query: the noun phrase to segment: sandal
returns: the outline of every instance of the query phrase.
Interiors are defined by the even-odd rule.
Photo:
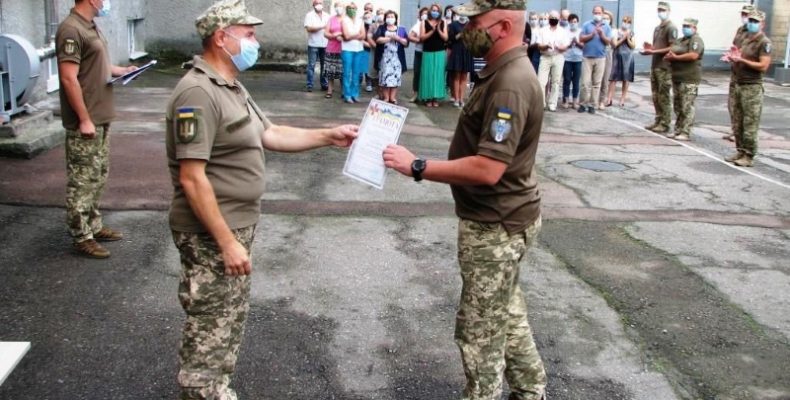
[[[327,99],[331,98],[333,97],[333,93],[327,93],[324,97]]]

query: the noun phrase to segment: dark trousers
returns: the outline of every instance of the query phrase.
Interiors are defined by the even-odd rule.
[[[414,92],[417,93],[419,90],[419,84],[421,72],[422,58],[423,52],[415,51],[414,56],[414,65],[413,72],[414,74],[412,86]]]
[[[564,65],[563,74],[563,100],[571,97],[571,85],[572,87],[572,99],[578,99],[580,91],[580,84],[582,65],[582,61],[574,62],[566,61]]]
[[[308,88],[312,88],[313,86],[315,67],[316,61],[318,61],[320,65],[320,83],[322,88],[328,87],[328,83],[325,74],[325,48],[314,47],[308,46],[308,51],[307,80],[306,84]]]

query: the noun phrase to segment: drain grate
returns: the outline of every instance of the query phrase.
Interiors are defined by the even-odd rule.
[[[619,172],[627,170],[629,168],[625,165],[620,163],[598,160],[579,160],[571,162],[571,164],[579,168],[590,170],[598,172]]]

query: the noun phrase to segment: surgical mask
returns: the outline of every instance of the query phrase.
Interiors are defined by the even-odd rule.
[[[255,65],[259,57],[260,44],[256,41],[245,39],[241,39],[227,32],[226,34],[240,42],[240,53],[232,56],[229,51],[223,47],[223,49],[231,58],[231,60],[239,72],[244,71]]]
[[[536,19],[530,19],[529,21],[530,25],[534,27],[538,25],[538,20]]]
[[[318,4],[314,6],[315,11],[319,13],[322,12],[323,8],[323,6],[322,4]]]
[[[110,0],[104,0],[103,5],[101,9],[98,9],[98,13],[97,16],[100,17],[105,17],[109,15],[111,9]]]
[[[579,24],[577,23],[571,23],[570,26],[571,31],[577,31],[579,27]]]
[[[380,14],[376,16],[376,22],[380,23],[384,20],[384,16],[381,14]]]
[[[604,25],[609,26],[611,22],[610,19],[603,19],[602,21]]]
[[[438,19],[440,16],[440,12],[438,11],[431,11],[430,14],[432,19]]]
[[[543,27],[547,26],[548,24],[548,20],[546,19],[541,19],[540,22],[540,26]]]
[[[368,17],[364,19],[364,23],[369,25],[373,23],[373,19],[372,17]]]
[[[422,21],[426,21],[428,19],[428,15],[427,14],[423,14],[420,16],[420,20]]]
[[[353,8],[347,8],[346,12],[347,16],[353,19],[354,18],[355,18],[357,10]]]
[[[567,20],[560,20],[559,25],[562,27],[567,27],[569,24]]]
[[[446,19],[447,18],[451,18],[453,15],[452,10],[448,10],[445,14]]]
[[[667,19],[668,17],[668,13],[664,11],[660,12],[658,12],[658,18],[663,21]]]
[[[748,33],[756,33],[760,31],[760,23],[758,22],[747,22],[747,25],[746,25]]]
[[[631,24],[629,23],[623,23],[621,26],[621,27],[623,30],[627,30],[631,28]]]
[[[386,18],[386,24],[389,25],[395,25],[396,19],[394,18]]]
[[[460,16],[458,20],[459,23],[464,24],[468,23],[469,20],[468,17],[464,16]]]
[[[502,21],[497,21],[485,28],[479,29],[465,29],[461,32],[461,36],[460,38],[462,42],[467,48],[473,57],[483,57],[488,54],[495,43],[488,32],[489,29]]]
[[[600,22],[602,19],[602,15],[593,15],[593,20],[596,22]]]
[[[343,12],[343,8],[339,7],[336,7],[335,10],[336,15],[341,16]]]
[[[684,37],[691,37],[694,33],[693,29],[688,27],[683,27],[682,29]]]

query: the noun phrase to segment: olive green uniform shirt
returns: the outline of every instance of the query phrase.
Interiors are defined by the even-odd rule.
[[[668,19],[659,24],[654,30],[653,41],[653,49],[660,49],[670,47],[677,40],[677,30],[674,24]],[[668,70],[670,67],[669,62],[663,59],[664,54],[653,54],[651,68],[654,69],[663,69]]]
[[[193,159],[206,160],[206,174],[215,194],[222,215],[231,230],[256,225],[260,214],[260,200],[264,191],[264,154],[261,134],[272,125],[239,81],[228,82],[198,55],[194,60],[194,68],[183,77],[174,90],[166,110],[166,141],[168,164],[174,189],[169,218],[171,229],[184,232],[206,232],[205,228],[192,211],[179,180],[179,160]]]
[[[704,54],[704,43],[699,35],[696,33],[690,37],[684,37],[672,45],[671,51],[677,55],[681,55],[689,53],[697,53],[700,57],[693,61],[671,61],[672,82],[693,83],[699,83],[701,79],[702,67],[702,58]]]
[[[507,167],[500,181],[492,186],[472,186],[450,185],[456,205],[456,214],[461,218],[486,223],[501,223],[510,234],[524,230],[540,216],[540,197],[534,165],[543,118],[543,97],[542,90],[524,48],[520,47],[506,52],[485,67],[479,74],[480,81],[476,85],[460,116],[449,151],[448,159],[452,160],[479,155],[506,163]]]
[[[748,33],[747,29],[745,25],[741,25],[737,30],[733,40],[733,45],[739,48],[740,48],[743,37]]]
[[[763,32],[755,34],[747,34],[743,36],[740,49],[742,58],[748,60],[758,62],[761,56],[770,56],[772,51],[772,42]],[[759,84],[763,82],[764,72],[759,71],[748,66],[743,62],[734,63],[733,70],[737,84]]]
[[[80,65],[77,78],[82,89],[84,102],[91,119],[95,125],[102,125],[110,123],[115,117],[112,85],[107,84],[111,77],[112,65],[110,61],[106,39],[93,21],[87,21],[73,9],[59,26],[56,35],[56,52],[58,63],[69,62]],[[61,117],[64,128],[71,130],[79,129],[80,120],[67,98],[65,90],[60,90]]]

